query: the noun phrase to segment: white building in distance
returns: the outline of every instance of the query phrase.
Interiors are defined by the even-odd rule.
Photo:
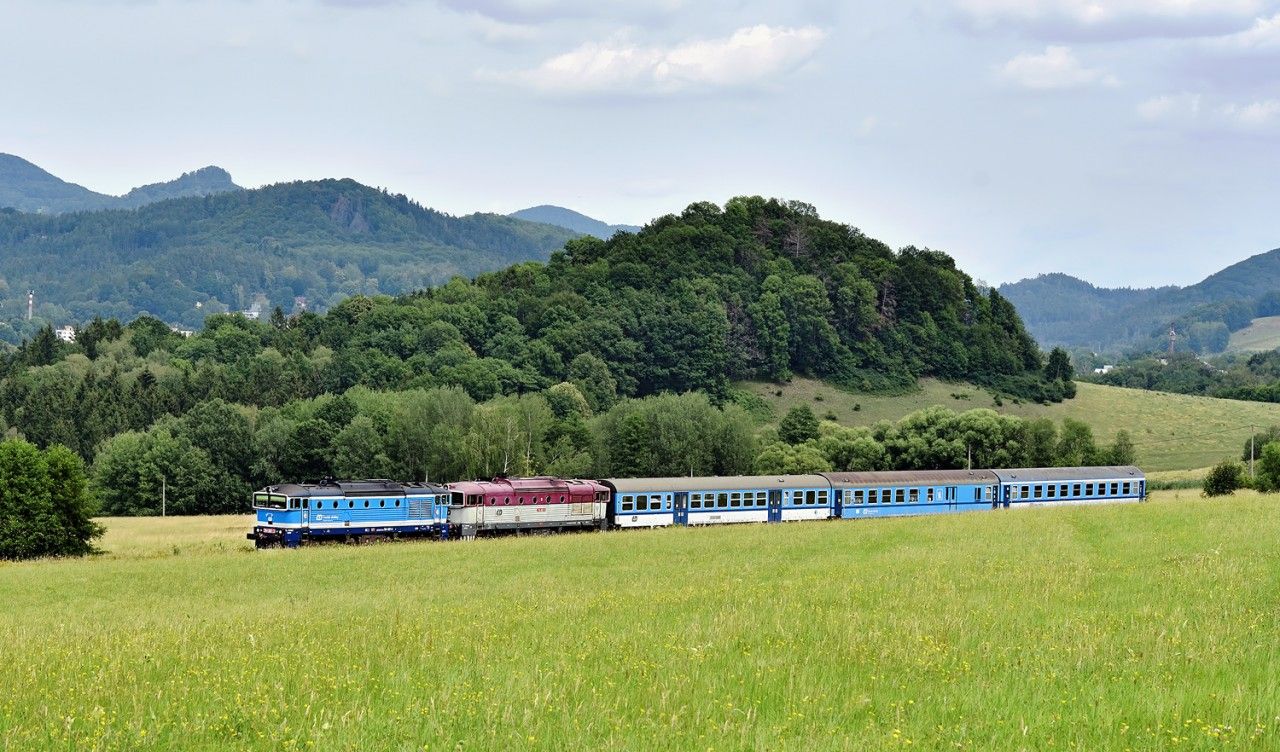
[[[74,343],[76,338],[76,330],[71,324],[57,328],[54,332],[56,337],[60,340],[67,343]]]

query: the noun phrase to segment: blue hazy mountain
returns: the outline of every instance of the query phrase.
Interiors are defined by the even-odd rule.
[[[622,224],[610,224],[566,208],[552,205],[540,205],[515,212],[508,216],[524,220],[548,224],[571,230],[578,233],[592,235],[606,240],[618,231],[637,232],[642,228],[638,226]]]

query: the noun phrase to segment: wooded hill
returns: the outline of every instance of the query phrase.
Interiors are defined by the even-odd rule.
[[[225,170],[214,165],[186,173],[173,180],[137,187],[122,196],[113,196],[96,192],[79,185],[62,180],[32,163],[14,155],[0,154],[0,208],[12,208],[24,212],[54,214],[77,211],[88,211],[113,208],[134,208],[165,199],[208,195],[221,192],[240,190]]]
[[[1226,349],[1230,333],[1246,326],[1254,317],[1280,314],[1280,248],[1236,263],[1192,286],[1139,289],[1103,289],[1064,274],[1048,274],[999,287],[1000,291],[1016,306],[1030,332],[1046,347],[1057,345],[1090,349],[1098,352],[1149,351],[1164,350],[1171,323],[1177,329],[1182,346],[1199,353],[1215,353]]]
[[[906,390],[922,374],[973,381],[1005,394],[1051,401],[1075,393],[1065,353],[1053,353],[1046,363],[1009,303],[997,293],[981,291],[945,254],[911,248],[897,252],[847,226],[823,220],[807,205],[746,196],[720,207],[706,202],[654,221],[637,234],[573,238],[546,263],[529,262],[399,297],[352,295],[323,314],[274,312],[263,322],[228,314],[212,316],[195,336],[182,338],[156,318],[94,321],[80,331],[75,345],[60,343],[49,328],[0,361],[0,413],[6,426],[42,447],[63,443],[93,462],[96,488],[107,509],[126,514],[147,509],[162,477],[188,512],[240,510],[248,485],[338,474],[368,477],[455,479],[490,473],[629,474],[729,474],[899,465],[896,435],[888,427],[831,432],[824,444],[811,430],[759,455],[757,433],[731,384],[744,379],[784,380],[797,373],[861,389]],[[925,420],[907,443],[946,444],[928,463],[957,462],[957,440],[996,415]],[[1020,462],[1033,455],[1027,426],[999,424]]]
[[[291,313],[296,297],[305,297],[308,308],[322,310],[353,294],[404,294],[444,282],[455,275],[473,275],[530,259],[544,260],[575,233],[556,227],[488,214],[453,217],[348,179],[279,184],[259,189],[159,202],[139,209],[43,216],[0,209],[0,317],[18,326],[25,311],[27,289],[37,290],[37,316],[56,324],[84,322],[97,315],[128,321],[143,313],[196,329],[208,314],[261,305],[267,314],[276,305]],[[14,331],[0,324],[0,338],[17,339]]]

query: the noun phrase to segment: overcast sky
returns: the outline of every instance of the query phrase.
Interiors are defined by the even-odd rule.
[[[6,76],[0,107],[0,147],[92,189],[116,194],[208,164],[224,166],[246,187],[302,178],[347,177],[400,192],[448,213],[507,212],[542,202],[564,205],[607,221],[637,223],[695,202],[757,193],[807,201],[822,213],[897,246],[912,244],[948,251],[973,275],[994,283],[1060,270],[1106,285],[1186,284],[1241,258],[1280,246],[1280,0],[896,0],[892,2],[712,0],[0,0],[0,64]]]

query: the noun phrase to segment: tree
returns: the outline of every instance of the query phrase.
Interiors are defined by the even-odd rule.
[[[1257,433],[1250,439],[1246,440],[1244,444],[1241,456],[1242,461],[1247,462],[1258,459],[1264,446],[1273,441],[1280,441],[1280,426],[1271,426],[1262,431]]]
[[[617,385],[610,372],[609,366],[601,359],[589,353],[584,353],[574,358],[570,364],[568,381],[578,388],[589,404],[593,412],[599,413],[608,410],[617,399]]]
[[[1118,431],[1115,439],[1108,452],[1110,464],[1120,466],[1134,465],[1136,458],[1136,454],[1133,442],[1128,431],[1122,429]]]
[[[76,455],[64,447],[56,446],[42,453],[36,446],[22,440],[0,441],[0,559],[24,559],[42,556],[81,555],[92,551],[92,541],[102,534],[102,528],[90,519],[91,506],[86,490],[83,466]]]
[[[1203,483],[1202,492],[1205,497],[1213,497],[1232,494],[1236,490],[1244,486],[1244,468],[1242,464],[1236,461],[1228,459],[1223,461],[1210,470]]]
[[[811,409],[806,404],[792,408],[779,424],[779,437],[785,442],[792,445],[797,445],[818,437],[819,425],[816,417]]]
[[[754,468],[755,473],[770,475],[777,474],[803,474],[832,471],[831,464],[818,448],[811,443],[798,446],[778,442],[765,447],[755,459]]]
[[[1050,353],[1048,360],[1045,366],[1044,373],[1046,379],[1065,382],[1073,380],[1074,372],[1068,353],[1061,347],[1055,347]]]
[[[1096,464],[1098,453],[1092,434],[1092,430],[1087,424],[1067,417],[1063,422],[1058,444],[1056,461],[1059,466],[1087,466]]]
[[[1280,491],[1280,442],[1270,442],[1262,449],[1255,471],[1256,475],[1255,484],[1259,491],[1270,492]]]

